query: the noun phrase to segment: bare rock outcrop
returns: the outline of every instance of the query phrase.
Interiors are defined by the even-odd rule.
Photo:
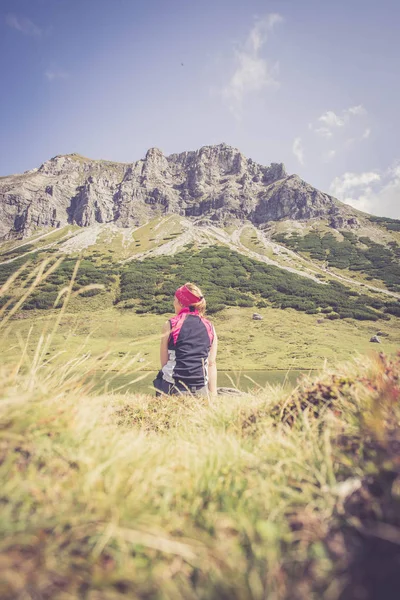
[[[173,213],[188,217],[198,217],[224,224],[236,219],[250,221],[256,225],[287,218],[296,219],[325,218],[332,221],[333,226],[342,223],[346,226],[348,211],[335,199],[318,191],[295,175],[288,176],[283,164],[272,163],[268,168],[248,159],[236,149],[224,144],[207,146],[195,151],[166,156],[157,148],[149,149],[144,159],[131,163],[119,163],[88,159],[76,154],[54,157],[36,169],[24,173],[0,178],[0,238],[29,236],[39,227],[61,227],[72,223],[84,227],[99,223],[113,223],[121,227],[137,226],[158,215]],[[356,226],[356,218],[352,216],[351,227]]]

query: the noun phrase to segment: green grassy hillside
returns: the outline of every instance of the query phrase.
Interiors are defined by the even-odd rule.
[[[400,246],[396,241],[392,241],[385,245],[377,243],[364,236],[358,237],[351,231],[342,231],[340,240],[332,233],[325,233],[311,232],[301,235],[295,232],[288,236],[284,234],[275,235],[275,240],[285,245],[289,248],[308,256],[312,259],[323,262],[325,267],[361,273],[370,281],[381,281],[388,289],[396,292],[400,292]]]
[[[333,277],[333,271],[346,273],[334,267],[324,271],[317,255],[323,244],[326,257],[350,248],[350,259],[372,247],[354,241],[354,234],[327,233],[320,223],[321,232],[283,238],[295,241],[296,253],[262,237],[260,232],[249,225],[224,231],[210,226],[197,228],[179,217],[172,216],[154,221],[133,231],[106,227],[84,230],[77,228],[39,233],[31,240],[6,244],[2,249],[0,279],[3,284],[10,276],[15,278],[12,291],[5,289],[0,298],[0,311],[8,311],[21,300],[10,320],[7,346],[10,357],[19,352],[18,338],[25,339],[34,323],[29,347],[34,348],[41,331],[62,307],[62,297],[76,268],[68,307],[52,343],[54,350],[62,351],[64,358],[83,346],[90,352],[108,352],[107,365],[123,358],[132,349],[140,353],[145,370],[158,369],[158,345],[161,326],[172,310],[171,304],[175,288],[188,280],[194,280],[203,287],[208,303],[208,309],[220,336],[219,369],[235,372],[258,369],[318,369],[326,359],[331,364],[358,354],[370,354],[375,346],[369,339],[380,331],[381,349],[392,354],[400,343],[399,303],[395,292],[396,284],[385,294],[383,289],[371,289],[352,280]],[[377,255],[383,272],[385,261],[396,275],[397,248],[392,240],[386,241],[385,252]],[[50,270],[43,281],[31,289],[45,259]],[[252,321],[254,310],[262,314],[263,321]],[[370,263],[376,253],[368,254]]]

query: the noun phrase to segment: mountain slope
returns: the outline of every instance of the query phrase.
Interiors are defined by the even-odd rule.
[[[91,352],[94,348],[110,353],[110,365],[124,355],[131,343],[141,351],[150,368],[155,369],[158,363],[158,331],[172,309],[171,301],[175,288],[189,279],[199,283],[207,297],[208,308],[218,329],[221,345],[220,367],[225,369],[316,368],[326,359],[330,361],[347,358],[355,353],[368,353],[374,347],[394,353],[400,341],[400,315],[399,294],[386,288],[383,280],[369,281],[360,273],[353,279],[354,273],[345,269],[329,268],[308,253],[288,248],[274,239],[282,227],[302,232],[305,238],[318,225],[320,232],[332,231],[324,220],[301,222],[284,220],[263,230],[248,223],[223,228],[216,225],[200,225],[196,219],[170,215],[157,218],[137,228],[120,228],[113,224],[98,224],[83,228],[71,225],[36,235],[22,241],[10,240],[0,244],[0,285],[11,275],[22,269],[12,288],[0,290],[0,312],[12,310],[15,301],[27,292],[44,260],[50,259],[49,267],[62,257],[62,264],[31,293],[11,323],[11,331],[17,333],[20,339],[28,339],[33,324],[38,332],[52,316],[54,303],[60,293],[70,282],[78,256],[81,260],[73,286],[73,295],[57,345],[62,353],[84,343],[89,332],[96,331],[89,344]],[[370,338],[380,332],[381,346],[370,344]],[[252,315],[255,310],[263,316],[263,321],[252,321]],[[343,234],[335,231],[339,245]],[[103,289],[85,288],[94,284]]]
[[[160,215],[175,214],[208,222],[225,225],[236,220],[247,220],[258,226],[273,221],[288,219],[301,220],[324,217],[332,227],[356,227],[360,216],[354,210],[307,184],[296,175],[288,175],[283,165],[274,163],[267,167],[258,164],[242,155],[238,150],[223,144],[215,146],[206,146],[197,151],[164,156],[160,150],[153,148],[147,152],[145,159],[128,164],[86,159],[76,154],[55,157],[38,168],[20,175],[7,176],[0,179],[0,238],[26,237],[43,227],[59,228],[70,224],[85,227],[101,223],[112,223],[120,227],[137,227]]]

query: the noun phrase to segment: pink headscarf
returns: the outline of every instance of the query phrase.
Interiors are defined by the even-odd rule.
[[[185,284],[176,290],[175,295],[180,304],[184,307],[187,307],[191,305],[195,304],[200,301],[204,297],[198,297],[191,292]]]

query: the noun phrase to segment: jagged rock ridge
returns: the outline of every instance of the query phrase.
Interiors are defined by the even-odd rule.
[[[54,157],[39,168],[22,174],[0,178],[0,238],[13,236],[26,237],[40,227],[61,227],[71,223],[84,227],[99,223],[113,223],[121,227],[137,226],[160,214],[174,213],[188,217],[198,217],[224,224],[236,219],[248,220],[257,225],[286,218],[295,219],[328,218],[334,227],[336,222],[343,226],[357,224],[349,209],[327,194],[322,193],[306,183],[296,175],[288,175],[283,164],[272,163],[268,168],[245,157],[236,149],[224,144],[214,146],[204,146],[200,150],[166,156],[157,148],[150,149],[143,160],[128,164],[86,159],[76,154]]]

